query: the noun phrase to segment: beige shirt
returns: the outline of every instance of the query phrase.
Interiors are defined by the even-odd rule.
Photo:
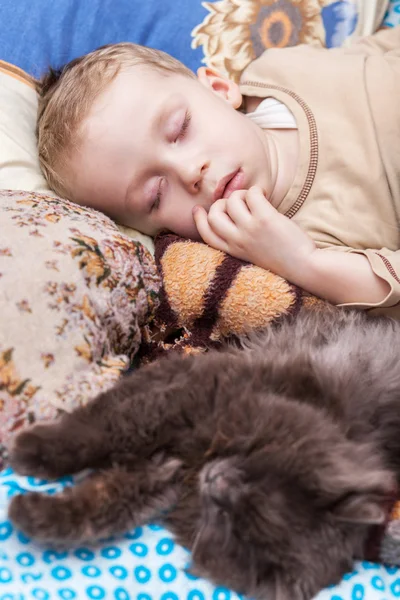
[[[300,146],[297,172],[292,186],[278,207],[278,211],[293,219],[315,240],[317,247],[364,254],[368,259],[375,274],[389,283],[391,291],[382,302],[376,305],[359,303],[352,306],[373,309],[373,314],[384,314],[400,318],[400,26],[361,40],[349,48],[327,50],[316,46],[299,46],[292,48],[268,50],[245,70],[241,78],[241,91],[243,95],[253,97],[272,97],[284,103],[293,114],[297,122]]]

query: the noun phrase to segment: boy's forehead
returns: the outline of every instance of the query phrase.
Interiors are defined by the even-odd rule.
[[[122,110],[126,107],[144,111],[148,106],[167,99],[175,92],[187,90],[199,81],[178,73],[168,72],[163,72],[159,69],[144,65],[137,65],[123,68],[97,97],[88,113],[88,118],[103,118],[105,111],[115,109]]]
[[[114,80],[116,84],[126,88],[133,89],[143,96],[149,95],[147,93],[151,93],[153,88],[160,88],[166,91],[176,87],[179,88],[191,87],[198,79],[188,77],[182,74],[148,65],[136,65],[123,68],[117,75]]]

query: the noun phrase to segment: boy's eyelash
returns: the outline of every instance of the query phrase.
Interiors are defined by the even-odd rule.
[[[161,182],[155,198],[155,199],[151,207],[151,211],[156,210],[158,209],[160,204],[161,198]]]
[[[191,119],[191,113],[188,111],[186,111],[185,117],[180,131],[178,136],[177,139],[182,139],[185,135],[189,126]]]

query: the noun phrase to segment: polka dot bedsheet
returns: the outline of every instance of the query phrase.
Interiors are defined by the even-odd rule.
[[[16,475],[8,468],[0,473],[0,600],[211,600],[240,600],[240,596],[224,588],[212,586],[209,582],[194,577],[187,572],[190,559],[189,553],[175,543],[170,533],[157,525],[139,527],[121,537],[111,539],[92,547],[81,547],[68,551],[56,551],[38,545],[17,531],[7,519],[7,504],[12,495],[30,490],[41,491],[52,494],[73,483],[72,477],[50,483]],[[363,562],[357,563],[354,572],[345,576],[340,585],[322,591],[318,596],[318,600],[389,600],[400,597],[400,569]]]

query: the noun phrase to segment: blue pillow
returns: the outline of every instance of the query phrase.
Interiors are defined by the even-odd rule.
[[[130,41],[157,48],[170,53],[194,70],[201,66],[202,49],[191,49],[191,30],[203,20],[207,12],[199,0],[47,0],[0,0],[0,58],[18,66],[36,77],[40,76],[49,66],[58,67],[75,58],[92,50],[101,45],[123,41]]]
[[[237,79],[249,62],[269,47],[293,45],[316,41],[329,47],[340,45],[353,31],[357,22],[356,0],[326,0],[322,3],[315,0],[216,0],[203,3],[199,0],[0,0],[0,59],[15,64],[36,77],[40,76],[50,66],[57,67],[104,44],[122,41],[130,41],[161,49],[173,55],[194,71],[204,61]]]

